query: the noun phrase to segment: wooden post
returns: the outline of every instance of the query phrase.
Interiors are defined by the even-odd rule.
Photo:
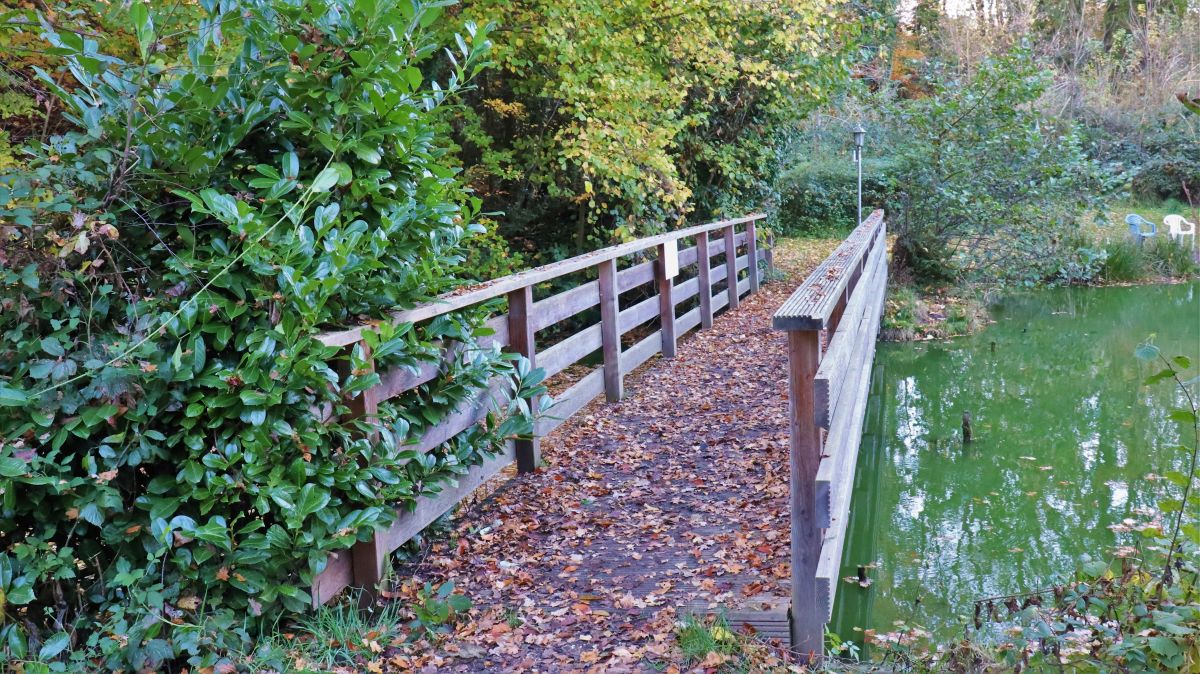
[[[535,335],[533,318],[530,314],[533,304],[532,285],[508,293],[508,314],[509,344],[511,351],[521,354],[530,361],[531,366],[536,367],[536,358]],[[529,439],[516,439],[514,443],[518,471],[522,473],[533,472],[540,463],[540,444],[538,438],[534,437]],[[536,398],[530,400],[530,406],[536,410]]]
[[[602,350],[604,359],[603,370],[604,387],[607,401],[615,402],[623,399],[623,383],[620,368],[621,346],[620,342],[621,332],[619,326],[619,301],[618,297],[616,259],[603,261],[598,265],[599,277],[599,297],[600,301]]]
[[[750,293],[757,292],[760,286],[759,271],[757,255],[756,229],[754,220],[746,223],[745,230],[747,238],[748,276],[750,284]]]
[[[696,234],[696,239],[698,274],[698,291],[700,316],[702,329],[712,328],[713,321],[710,272],[711,262],[709,248],[709,240],[707,231]]]
[[[730,310],[738,308],[739,303],[737,269],[736,262],[737,254],[736,249],[734,227],[731,225],[724,228],[723,234],[724,238],[726,262],[726,273],[728,304]]]
[[[814,377],[819,367],[821,354],[819,332],[814,330],[794,330],[788,332],[790,427],[791,541],[792,579],[791,614],[791,633],[793,650],[805,657],[819,657],[823,650],[823,632],[825,616],[818,604],[816,574],[824,535],[816,519],[816,477],[820,461],[820,432],[815,422]]]
[[[665,358],[673,358],[676,354],[677,341],[676,337],[675,312],[673,294],[673,278],[678,269],[677,258],[672,259],[676,254],[675,241],[658,245],[658,258],[655,263],[654,269],[658,295],[661,341],[661,350]]]
[[[765,257],[767,266],[768,275],[772,275],[775,269],[774,262],[774,257],[775,237],[772,232],[768,237],[768,246]]]
[[[374,603],[377,598],[390,550],[386,546],[386,540],[374,533],[370,540],[355,543],[351,550],[352,584],[363,589],[359,597],[360,607],[366,607]],[[358,397],[348,400],[349,415],[353,418],[364,418],[369,423],[374,424],[378,412],[379,396],[378,386],[363,391]],[[341,367],[343,379],[352,374],[367,374],[376,371],[371,348],[364,339],[357,343],[367,362],[365,370],[353,371],[351,362],[344,362]],[[379,436],[376,430],[367,434],[370,439],[375,440]]]

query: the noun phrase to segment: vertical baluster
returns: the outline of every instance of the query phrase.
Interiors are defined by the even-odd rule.
[[[815,424],[814,378],[819,366],[821,354],[819,332],[810,330],[788,331],[790,427],[791,539],[792,576],[791,621],[793,650],[803,655],[812,653],[819,657],[823,648],[824,612],[819,605],[816,575],[822,544],[823,532],[816,520],[816,478],[821,452],[819,428]]]
[[[737,249],[735,241],[734,225],[725,226],[723,233],[725,249],[728,304],[729,310],[736,309],[739,305],[739,297],[737,288],[738,282],[738,276],[736,263],[737,255]]]
[[[750,221],[746,223],[745,230],[747,239],[748,275],[751,293],[759,291],[760,284],[755,221]]]
[[[619,314],[616,259],[603,261],[598,265],[602,347],[604,361],[603,368],[604,385],[607,401],[614,402],[621,400],[623,396],[623,385],[620,362],[621,354]]]
[[[532,286],[527,286],[508,293],[508,312],[509,346],[510,350],[523,356],[530,361],[531,366],[536,367],[536,353],[534,323],[531,313],[533,305]],[[516,439],[514,443],[518,471],[524,473],[534,471],[540,463],[540,443],[538,438],[534,437],[529,439]],[[537,409],[536,397],[530,400],[530,407]]]
[[[357,542],[351,549],[352,575],[354,585],[363,588],[359,600],[360,606],[367,606],[373,603],[378,596],[379,588],[390,551],[386,546],[386,541],[374,533],[370,540]],[[378,412],[379,398],[379,387],[372,387],[361,392],[359,396],[346,401],[351,418],[361,418],[374,426]],[[357,343],[366,361],[366,367],[360,370],[350,372],[350,363],[343,363],[343,382],[350,373],[361,377],[375,371],[375,366],[370,345],[365,340]],[[378,430],[373,430],[368,433],[368,438],[373,442],[378,439]]]
[[[773,274],[775,269],[774,260],[775,237],[773,233],[768,234],[767,248],[765,256],[768,274],[769,275]]]
[[[708,232],[700,232],[696,237],[698,276],[698,288],[699,306],[702,329],[712,328],[713,320],[710,273],[711,265]]]

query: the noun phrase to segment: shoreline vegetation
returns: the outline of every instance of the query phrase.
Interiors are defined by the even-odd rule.
[[[1083,287],[1115,287],[1185,283],[1200,278],[1200,248],[1192,247],[1190,237],[1178,243],[1167,238],[1160,223],[1164,214],[1176,213],[1193,218],[1187,211],[1168,203],[1155,205],[1140,204],[1124,206],[1110,216],[1108,227],[1093,226],[1086,236],[1091,237],[1094,272],[1086,277],[1071,278],[1066,272],[1053,284]],[[991,324],[989,306],[1002,288],[966,283],[922,283],[915,281],[907,269],[897,268],[890,279],[880,339],[891,342],[928,341],[971,335]],[[1159,226],[1159,235],[1146,241],[1140,246],[1133,241],[1123,227],[1121,213],[1147,213]]]

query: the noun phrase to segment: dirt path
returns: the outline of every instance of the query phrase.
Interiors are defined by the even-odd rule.
[[[626,399],[614,405],[596,401],[543,441],[544,469],[511,482],[487,501],[459,517],[451,537],[434,545],[418,572],[422,580],[453,581],[474,603],[471,614],[437,650],[397,660],[403,668],[459,672],[610,672],[679,670],[674,634],[679,607],[703,601],[729,609],[788,595],[788,486],[785,353],[783,334],[770,329],[770,316],[813,265],[833,248],[833,242],[801,248],[794,243],[779,250],[777,264],[790,278],[771,283],[716,320],[713,329],[692,334],[682,342],[675,360],[654,360],[626,379]]]

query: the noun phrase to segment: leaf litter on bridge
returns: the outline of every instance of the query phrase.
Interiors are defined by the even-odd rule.
[[[789,279],[770,283],[716,320],[713,329],[687,335],[673,360],[656,359],[626,378],[626,399],[611,405],[597,400],[542,441],[545,468],[510,481],[481,503],[457,516],[450,536],[435,541],[400,589],[401,601],[412,598],[420,584],[453,582],[474,604],[449,635],[390,648],[380,655],[384,671],[551,672],[716,671],[721,659],[687,664],[674,639],[682,605],[733,609],[788,595],[789,546],[785,339],[770,327],[770,316],[802,278],[833,248],[837,241],[790,241],[777,248],[776,263]]]

